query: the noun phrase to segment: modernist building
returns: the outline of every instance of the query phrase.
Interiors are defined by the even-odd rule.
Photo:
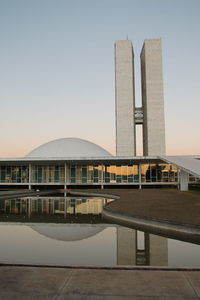
[[[40,146],[23,158],[0,159],[0,185],[2,188],[14,186],[34,188],[45,186],[69,187],[78,186],[97,186],[101,187],[121,185],[130,185],[139,188],[151,185],[158,186],[163,185],[167,186],[182,185],[182,189],[186,189],[186,184],[188,181],[188,174],[193,174],[190,179],[195,182],[199,172],[198,165],[200,162],[199,157],[169,157],[163,156],[133,157],[113,156],[108,152],[102,148],[90,142],[80,139],[70,138],[58,139]],[[182,180],[187,180],[182,182],[180,174],[186,174]]]
[[[0,187],[5,188],[13,186],[26,187],[32,188],[48,186],[66,187],[81,186],[96,186],[103,187],[108,186],[127,185],[139,188],[152,185],[157,186],[179,186],[181,190],[187,190],[189,181],[195,182],[199,181],[200,175],[200,156],[186,157],[171,157],[165,156],[165,137],[164,114],[162,70],[161,42],[158,38],[151,40],[145,40],[142,50],[141,57],[142,101],[142,107],[135,107],[134,65],[133,58],[133,49],[131,41],[127,40],[123,41],[117,41],[115,45],[116,87],[116,156],[113,156],[101,147],[85,140],[74,138],[59,139],[45,144],[37,148],[23,158],[0,159]],[[136,156],[136,142],[135,127],[138,123],[143,125],[143,140],[144,156]]]
[[[178,175],[177,168],[156,157],[119,157],[113,156],[108,152],[99,146],[85,140],[73,138],[66,138],[52,141],[37,148],[30,153],[26,157],[19,159],[0,159],[0,185],[15,184],[35,186],[43,184],[50,185],[80,185],[84,184],[91,185],[98,185],[125,184],[138,185],[154,183],[161,184],[176,184],[178,181]]]

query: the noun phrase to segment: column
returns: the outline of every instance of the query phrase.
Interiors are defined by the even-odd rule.
[[[66,175],[67,170],[66,163],[64,165],[64,188],[66,191],[67,187],[66,183],[67,179],[67,173]],[[65,198],[67,194],[65,190],[64,195]]]
[[[31,177],[32,170],[31,169],[31,164],[29,164],[29,191],[31,188],[31,183],[32,177],[31,179],[32,175]]]
[[[104,187],[103,182],[104,184],[104,166],[102,163],[101,168],[101,189],[105,188]]]
[[[141,183],[141,164],[138,165],[139,179],[139,189],[141,189],[142,188]]]
[[[180,170],[180,175],[179,179],[180,185],[180,191],[188,191],[189,175],[188,173],[182,170]]]

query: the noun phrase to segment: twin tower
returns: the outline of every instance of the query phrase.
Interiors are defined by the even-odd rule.
[[[141,76],[142,98],[142,107],[135,107],[135,91],[134,68],[134,56],[132,42],[129,40],[124,40],[116,41],[115,46],[115,86],[116,108],[116,156],[136,156],[136,125],[142,124],[143,128],[143,156],[150,156],[165,155],[165,132],[164,109],[163,87],[162,64],[162,60],[161,39],[145,39],[141,53]]]

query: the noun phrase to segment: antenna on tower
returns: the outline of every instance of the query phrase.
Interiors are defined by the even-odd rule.
[[[128,41],[128,34],[126,38]]]

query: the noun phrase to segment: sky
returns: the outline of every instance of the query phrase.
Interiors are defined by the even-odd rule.
[[[141,106],[140,63],[140,54],[144,38],[162,38],[166,136],[166,149],[167,155],[200,155],[200,61],[199,57],[200,49],[200,0],[194,0],[16,0],[0,0],[0,122],[0,158],[11,157],[22,157],[40,145],[55,139],[67,137],[75,137],[85,139],[96,143],[115,155],[115,89],[114,44],[116,40],[130,39],[133,43],[135,59],[136,100],[136,105]],[[138,139],[137,154],[142,155],[141,136],[141,127],[137,131]]]

